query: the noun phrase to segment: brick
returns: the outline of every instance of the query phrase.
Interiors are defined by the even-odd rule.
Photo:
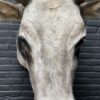
[[[87,26],[87,33],[96,33],[97,31],[97,27],[93,27]]]
[[[87,34],[86,39],[89,40],[96,40],[94,41],[99,40],[100,40],[100,34],[94,34],[96,33],[92,34]]]
[[[13,97],[11,98],[9,99],[11,100],[33,100],[33,97]]]
[[[76,85],[75,84],[74,89],[78,91],[79,90],[92,90],[90,91],[100,90],[100,85],[90,84],[92,85]]]
[[[11,71],[11,76],[9,77],[14,78],[28,78],[29,76],[27,75],[29,74],[24,71],[13,71],[12,73]]]
[[[100,53],[100,47],[81,47],[80,50],[81,53]]]
[[[76,72],[76,77],[83,78],[100,78],[100,72]]]
[[[24,91],[23,90],[22,95],[27,95],[28,97],[32,97],[33,96],[33,92],[31,91]]]
[[[0,91],[9,91],[10,87],[10,85],[0,85]]]
[[[30,82],[29,78],[24,78],[23,80],[23,84],[30,84]]]
[[[30,91],[31,90],[32,92],[32,88],[31,85],[27,84],[29,85],[25,85],[23,84],[21,85],[12,85],[10,88],[11,91],[20,91],[24,89],[26,91]]]
[[[0,38],[0,44],[16,44],[16,38]]]
[[[0,51],[0,59],[1,57],[4,58],[16,58],[17,56],[16,55],[16,51]]]
[[[84,59],[79,59],[79,65],[92,66],[99,66],[100,64],[100,60],[94,59],[86,59],[82,60]]]
[[[0,100],[9,100],[9,98],[7,97],[0,97]]]
[[[11,74],[10,72],[0,72],[0,78],[9,78]]]
[[[0,51],[16,51],[16,45],[14,44],[15,45],[11,44],[0,44]]]
[[[0,91],[0,97],[11,96],[21,96],[22,95],[22,91]]]
[[[17,34],[17,31],[0,31],[0,38],[16,38]]]
[[[0,23],[0,28],[1,32],[3,30],[18,30],[19,28],[19,24],[14,24],[4,23]]]
[[[76,76],[75,82],[74,83],[78,85],[83,84],[84,85],[88,85],[86,84],[90,85],[93,84],[100,85],[100,78],[79,78],[79,76]]]
[[[23,71],[18,71],[14,72],[16,71],[10,72],[7,71],[3,72],[4,71],[0,72],[0,78],[25,78],[29,77],[27,73]]]
[[[17,58],[0,58],[0,65],[18,65],[18,63]]]
[[[19,85],[23,83],[23,79],[21,78],[0,78],[0,85],[15,85],[19,84]]]
[[[78,96],[82,97],[87,96],[100,96],[100,91],[97,91],[93,90],[95,91],[83,90],[79,90],[81,91],[77,90],[79,91],[75,90],[75,95],[81,94]]]
[[[100,96],[86,96],[84,97],[77,97],[76,100],[100,100]],[[80,94],[76,95],[79,96],[79,95]]]
[[[83,44],[83,47],[100,47],[100,40],[85,40]]]
[[[100,26],[97,31],[98,34],[100,34]]]
[[[89,26],[100,27],[100,20],[87,20],[87,26]]]
[[[5,72],[6,71],[10,72],[13,71],[11,72],[16,71],[22,71],[23,70],[24,71],[25,70],[22,66],[18,65],[0,65],[0,71],[3,72],[1,71]]]
[[[79,58],[82,59],[100,59],[100,53],[80,53]]]
[[[100,66],[78,66],[77,71],[78,72],[100,72]]]

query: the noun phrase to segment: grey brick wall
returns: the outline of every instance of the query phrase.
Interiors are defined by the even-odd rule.
[[[19,27],[19,23],[11,22],[7,22],[9,23],[0,23],[0,100],[34,100],[32,99],[33,97],[32,88],[31,88],[29,79],[28,72],[18,64],[16,57],[16,37]],[[100,100],[100,20],[88,20],[86,21],[87,25],[87,35],[85,40],[82,46],[81,47],[79,59],[79,63],[78,68],[76,72],[76,75],[74,85],[74,91],[76,99],[77,100]],[[12,1],[14,0],[10,0],[8,1]]]
[[[16,57],[16,37],[19,27],[19,23],[15,23],[10,22],[6,23],[0,23],[0,100],[32,100],[32,96],[33,96],[32,90],[31,88],[29,79],[27,71],[18,64]]]
[[[28,72],[18,64],[16,57],[16,37],[19,27],[19,23],[15,23],[10,22],[6,23],[0,23],[0,100],[32,100],[33,93],[32,92],[28,75]],[[85,40],[81,48],[79,59],[79,65],[77,70],[76,75],[75,81],[74,88],[75,97],[78,98],[75,100],[87,100],[91,99],[92,100],[100,100],[100,20],[88,20],[87,23],[87,35]]]

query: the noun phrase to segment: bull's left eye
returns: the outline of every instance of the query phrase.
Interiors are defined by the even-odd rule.
[[[30,45],[29,44],[23,36],[18,36],[17,39],[17,45],[18,49],[22,56],[24,60],[26,60],[29,65],[32,63],[31,49]]]

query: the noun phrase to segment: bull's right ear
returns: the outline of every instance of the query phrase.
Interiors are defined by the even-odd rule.
[[[100,0],[96,0],[96,1],[85,2],[80,5],[82,11],[83,17],[88,18],[100,18]]]
[[[0,0],[0,21],[20,21],[21,20],[24,7],[23,8],[22,4],[16,4],[12,3],[2,0]]]

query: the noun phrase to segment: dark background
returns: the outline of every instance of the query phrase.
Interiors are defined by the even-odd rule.
[[[28,72],[18,64],[16,57],[16,37],[19,27],[19,23],[12,22],[8,22],[6,23],[0,23],[0,100],[33,100],[33,95],[28,75]],[[100,20],[86,20],[87,28],[87,35],[85,40],[82,46],[81,47],[79,59],[79,65],[77,70],[76,75],[74,86],[74,91],[76,99],[77,100],[100,100]],[[13,0],[8,0],[11,1],[15,1]]]

